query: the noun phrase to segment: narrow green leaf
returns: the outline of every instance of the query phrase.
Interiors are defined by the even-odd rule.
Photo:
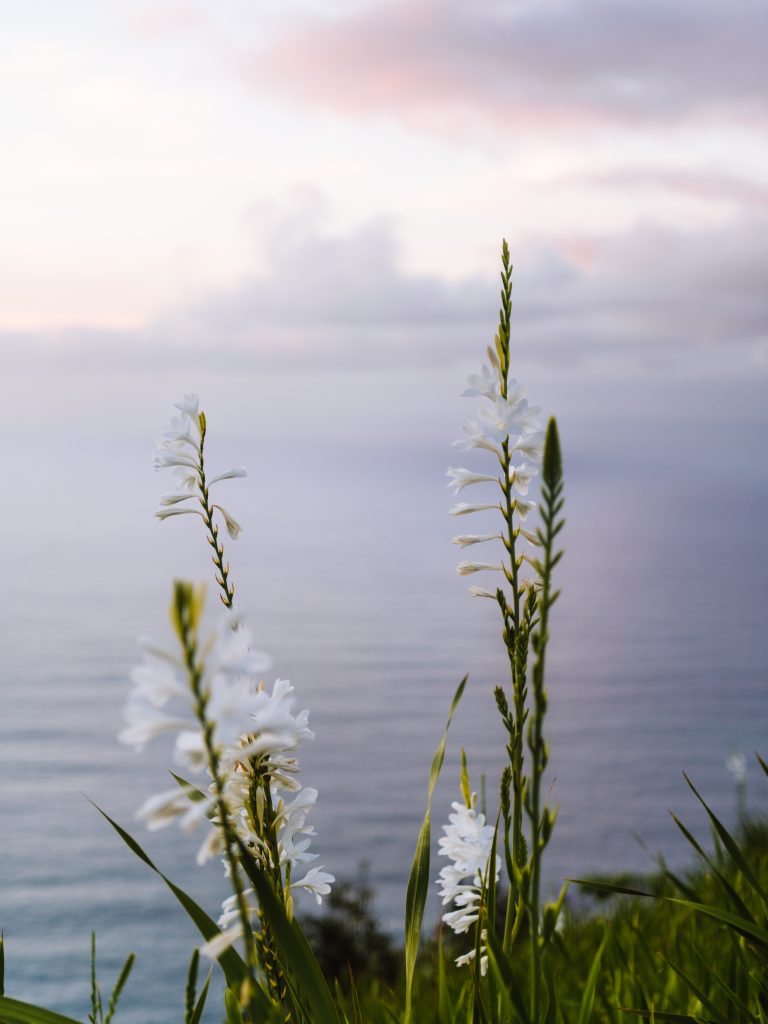
[[[744,1019],[752,1024],[756,1024],[757,1019],[748,1007],[740,997],[713,967],[712,963],[706,959],[695,947],[691,947],[691,951],[696,957],[706,973],[716,984],[724,994],[730,1003],[743,1015]]]
[[[365,1024],[362,1013],[357,986],[351,965],[347,963],[348,973],[354,1020],[354,1024]]]
[[[188,1024],[200,1024],[208,993],[212,975],[212,971],[209,970],[206,980],[201,991],[193,1012]]]
[[[661,1024],[715,1024],[715,1022],[709,1021],[699,1017],[693,1017],[688,1015],[664,1012],[652,1009],[650,1010],[645,1010],[626,1008],[622,1008],[620,1012],[646,1018],[651,1022],[657,1021]]]
[[[449,1015],[449,998],[446,975],[445,964],[445,956],[443,942],[443,930],[441,921],[438,932],[437,964],[438,972],[438,1018],[439,1024],[450,1024],[451,1018]]]
[[[727,926],[749,940],[755,942],[768,951],[768,931],[752,922],[719,908],[675,897],[661,897],[665,900],[685,906],[707,916]]]
[[[546,958],[545,958],[542,964],[542,969],[544,977],[547,994],[547,1006],[544,1024],[556,1024],[557,1008],[557,1000],[555,984],[551,966]]]
[[[748,920],[754,920],[743,901],[729,881],[722,873],[700,844],[673,812],[671,816],[679,829],[691,845],[705,862],[718,882],[737,913]],[[693,898],[696,902],[696,896],[687,895],[686,898]]]
[[[685,906],[714,919],[736,931],[746,938],[751,940],[768,949],[768,931],[751,921],[716,907],[709,906],[698,902],[677,897],[657,896],[651,893],[602,881],[589,880],[567,879],[573,883],[600,890],[620,894],[659,899]]]
[[[77,1021],[46,1009],[0,995],[0,1023],[5,1024],[80,1024]]]
[[[717,1024],[730,1024],[730,1022],[706,994],[682,968],[662,954],[662,957],[669,966],[681,979],[708,1012],[713,1015]]]
[[[433,759],[429,781],[426,812],[419,833],[413,862],[407,885],[405,918],[405,1002],[404,1024],[410,1024],[412,1008],[413,980],[420,942],[422,921],[429,885],[431,827],[431,799],[443,764],[448,731],[454,715],[462,696],[468,677],[464,676],[458,687],[452,701],[444,732]]]
[[[578,1016],[577,1024],[587,1024],[591,1021],[597,984],[602,956],[606,946],[608,936],[606,932],[594,957],[583,993]]]
[[[205,794],[191,783],[171,770],[170,774],[192,802],[200,802],[207,799]],[[215,810],[212,810],[210,816],[215,816]]]
[[[315,1024],[339,1024],[339,1019],[330,990],[312,950],[296,920],[289,920],[284,907],[265,875],[259,874],[253,879],[260,906],[279,950],[281,967],[292,979],[310,1005],[311,1012],[306,1015]]]
[[[0,933],[0,996],[4,995],[4,973],[5,965],[4,942],[4,937],[2,933]]]
[[[225,1008],[227,1016],[226,1024],[243,1024],[242,1014],[239,1006],[239,1002],[236,994],[232,988],[227,988],[224,993]]]
[[[755,751],[755,756],[761,767],[764,773],[768,776],[768,765]]]
[[[121,995],[135,962],[135,956],[132,952],[127,958],[120,972],[116,981],[109,1001],[105,1024],[109,1024],[113,1018]]]
[[[705,810],[716,832],[729,854],[734,863],[742,874],[762,900],[764,905],[768,906],[768,894],[762,886],[744,857],[740,847],[717,817],[697,790],[687,775],[683,773],[687,783]]]
[[[198,969],[199,965],[199,950],[196,948],[193,952],[190,961],[188,972],[185,994],[185,1024],[190,1024],[194,1013],[195,1007]]]
[[[195,924],[206,942],[220,933],[220,929],[198,904],[179,887],[169,880],[156,866],[133,837],[92,801],[93,805],[119,835],[132,852],[157,874],[169,888]],[[246,968],[244,962],[237,952],[230,946],[218,959],[229,986],[236,985],[245,976]]]
[[[489,958],[489,963],[496,976],[499,983],[511,1000],[520,1019],[525,1024],[531,1024],[530,1017],[520,992],[520,986],[514,974],[511,960],[503,950],[493,930],[489,930],[487,937],[487,951]]]
[[[589,888],[596,889],[602,891],[625,895],[636,896],[651,898],[656,898],[655,894],[605,881],[594,879],[576,879],[568,878],[566,881]]]

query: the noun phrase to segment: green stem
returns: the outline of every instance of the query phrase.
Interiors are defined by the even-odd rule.
[[[216,581],[220,588],[221,592],[220,598],[225,606],[232,609],[234,601],[234,588],[229,582],[229,565],[224,560],[224,552],[223,545],[219,539],[219,531],[213,520],[213,507],[210,501],[209,490],[206,481],[204,462],[204,446],[207,428],[204,422],[200,425],[199,465],[198,463],[200,502],[203,508],[205,526],[208,532],[208,540],[214,552],[212,559],[217,571]]]
[[[253,992],[257,985],[255,973],[254,939],[236,854],[237,840],[233,834],[224,796],[224,787],[214,741],[215,726],[207,718],[208,697],[202,686],[203,674],[201,666],[198,662],[196,637],[185,617],[182,621],[182,644],[185,664],[191,688],[195,701],[195,713],[202,729],[209,771],[213,782],[216,799],[216,809],[224,839],[225,855],[243,929],[249,985]]]

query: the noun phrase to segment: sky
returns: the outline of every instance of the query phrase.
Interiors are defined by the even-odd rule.
[[[400,395],[411,428],[419,422],[418,397],[444,387],[455,394],[495,333],[500,238],[508,238],[515,267],[513,336],[522,371],[545,406],[643,416],[651,388],[666,416],[761,418],[768,372],[768,134],[767,8],[761,0],[535,0],[262,0],[70,0],[6,5],[1,16],[0,363],[5,405],[14,415],[66,379],[80,411],[111,385],[132,401],[149,386],[154,400],[229,380],[234,390],[247,378],[275,416],[274,390],[297,394],[293,419],[302,432],[321,409],[311,396],[321,391],[353,403],[378,380],[389,405]]]

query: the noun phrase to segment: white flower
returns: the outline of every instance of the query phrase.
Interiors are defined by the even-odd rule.
[[[124,715],[127,725],[120,733],[118,737],[121,742],[135,747],[140,752],[148,742],[164,732],[176,731],[187,725],[187,720],[174,718],[159,711],[156,706],[140,698],[136,697],[129,701],[125,708]]]
[[[335,882],[335,876],[323,870],[323,867],[314,867],[309,870],[304,878],[297,881],[291,881],[291,888],[304,888],[314,895],[318,905],[322,903],[322,896],[330,893],[331,889],[330,883]]]
[[[473,421],[469,421],[462,426],[465,435],[464,438],[452,442],[452,445],[460,450],[465,451],[473,449],[483,449],[491,452],[500,458],[502,453],[499,447],[488,440]]]
[[[493,510],[501,511],[501,506],[498,504],[479,504],[457,503],[452,506],[448,511],[448,515],[464,515],[480,511]]]
[[[743,754],[736,753],[729,756],[726,762],[726,769],[735,785],[740,785],[745,781],[746,777],[747,764],[746,759]]]
[[[209,487],[216,483],[226,479],[242,478],[248,475],[245,467],[238,466],[207,481]]]
[[[195,514],[203,518],[210,531],[211,527],[209,518],[214,508],[220,512],[229,535],[235,540],[242,532],[242,526],[219,504],[209,505],[207,491],[203,486],[203,437],[198,395],[188,394],[175,404],[180,413],[173,416],[156,441],[153,456],[153,464],[156,470],[173,469],[178,490],[164,494],[161,498],[162,507],[154,515],[161,520],[180,515]],[[207,489],[224,480],[245,477],[247,473],[245,467],[238,466],[205,481]],[[201,508],[175,507],[194,497],[198,497]]]
[[[498,483],[498,477],[485,474],[479,474],[467,469],[461,468],[448,468],[447,475],[451,478],[448,485],[456,494],[465,487],[474,484],[485,482]]]
[[[468,387],[463,393],[463,397],[485,397],[493,401],[498,397],[499,377],[497,368],[493,369],[486,364],[482,364],[480,370],[480,375],[474,374],[468,377]]]
[[[197,422],[199,415],[199,398],[197,394],[192,393],[185,394],[179,402],[175,403],[175,407],[192,420]]]
[[[510,453],[517,453],[534,462],[540,463],[543,457],[544,439],[544,435],[542,431],[538,431],[518,440],[511,446]]]
[[[538,474],[538,468],[525,462],[518,466],[510,466],[509,475],[510,482],[521,495],[527,495],[532,478]]]
[[[505,399],[499,396],[488,406],[482,407],[478,412],[478,418],[475,422],[479,432],[490,442],[502,443],[511,437],[521,439],[540,429],[541,423],[539,417],[540,409],[536,407],[529,407],[526,399],[520,396],[525,393],[518,387]]]
[[[463,576],[469,575],[476,572],[483,571],[503,571],[503,567],[499,564],[479,563],[463,561],[457,566],[457,570],[458,575]]]
[[[162,520],[176,516],[188,514],[196,514],[205,519],[203,512],[199,509],[195,508],[177,508],[164,508],[157,510],[154,514],[157,519]]]
[[[149,797],[136,813],[136,818],[145,821],[148,830],[154,831],[164,827],[178,818],[181,827],[186,831],[192,831],[201,823],[207,819],[214,806],[215,801],[211,795],[201,800],[192,798],[179,785],[177,788]]]
[[[479,597],[488,598],[493,600],[497,600],[497,595],[489,590],[476,586],[470,586],[469,591],[470,595],[474,597]]]
[[[532,510],[536,508],[536,503],[532,501],[528,501],[520,499],[516,499],[514,503],[514,507],[518,514],[520,519],[524,521]]]
[[[224,519],[226,528],[229,535],[232,539],[236,539],[242,534],[242,528],[226,510],[220,504],[213,504],[212,508],[218,509]]]
[[[477,797],[472,793],[472,806],[457,802],[452,803],[454,813],[449,816],[449,824],[443,827],[444,836],[439,840],[439,855],[447,857],[453,862],[443,867],[438,878],[443,904],[454,903],[455,909],[446,912],[442,919],[457,934],[463,934],[469,931],[478,921],[483,889],[487,879],[495,829],[485,823],[485,816],[476,812],[473,805]],[[462,965],[472,962],[475,950],[458,958],[457,965]],[[501,858],[497,855],[495,859],[495,875],[498,880],[501,867]]]
[[[161,495],[160,502],[162,506],[172,506],[196,497],[196,495],[188,489],[181,492],[172,492]]]
[[[132,671],[131,677],[134,685],[124,712],[126,726],[119,735],[120,741],[140,749],[149,741],[164,732],[178,732],[174,753],[176,762],[198,772],[207,766],[207,754],[200,724],[195,715],[196,702],[185,667],[173,656],[144,640],[144,661]],[[267,698],[255,686],[257,674],[270,665],[268,654],[250,649],[251,635],[245,628],[232,632],[233,619],[230,613],[224,617],[221,627],[210,639],[207,646],[208,653],[201,667],[200,691],[207,700],[207,717],[214,727],[213,741],[217,749],[238,741],[243,733],[253,729],[253,714],[261,708]],[[172,699],[181,704],[181,712],[172,716],[161,711]],[[296,742],[296,734],[281,738],[287,744]],[[306,726],[302,719],[297,727],[301,732]]]
[[[463,548],[469,546],[479,543],[501,539],[501,535],[497,533],[492,534],[480,535],[461,535],[455,536],[452,540],[453,543]]]

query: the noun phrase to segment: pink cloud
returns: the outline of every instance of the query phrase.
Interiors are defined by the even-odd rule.
[[[768,211],[768,186],[723,174],[666,170],[651,168],[629,168],[624,170],[595,175],[580,176],[577,181],[589,184],[630,189],[651,187],[680,193],[690,197]]]
[[[343,18],[302,23],[266,49],[245,59],[242,72],[251,86],[307,104],[319,105],[344,114],[384,113],[409,121],[431,121],[447,128],[468,117],[502,125],[555,125],[601,121],[674,122],[689,116],[717,113],[747,119],[765,117],[768,77],[762,42],[768,31],[768,9],[757,0],[728,5],[708,0],[645,0],[586,0],[568,5],[556,0],[539,0],[535,3],[491,0],[476,5],[462,0],[401,0],[370,7]]]

